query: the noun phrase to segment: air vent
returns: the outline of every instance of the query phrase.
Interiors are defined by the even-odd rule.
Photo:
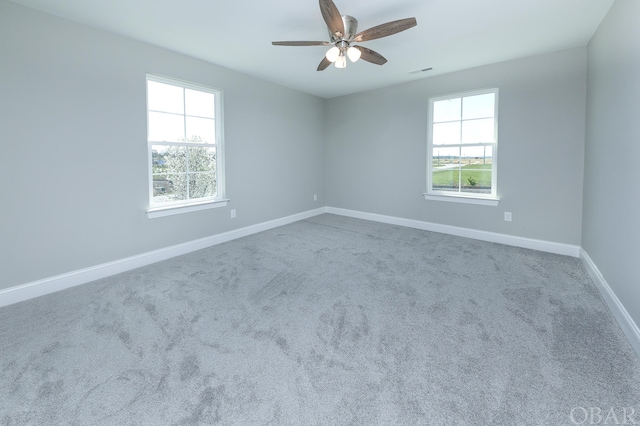
[[[430,68],[426,68],[417,70],[410,72],[410,74],[416,74],[424,72],[430,71],[434,68],[428,67]]]

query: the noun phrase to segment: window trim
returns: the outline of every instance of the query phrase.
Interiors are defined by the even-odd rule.
[[[188,204],[175,205],[151,208],[147,210],[147,215],[149,219],[151,219],[191,212],[227,206],[230,200],[226,199],[220,200],[210,200],[190,203]]]
[[[226,197],[225,170],[224,123],[223,98],[223,89],[197,84],[179,79],[152,74],[146,74],[145,83],[146,102],[147,130],[146,138],[147,142],[148,192],[148,202],[147,213],[148,219],[226,206],[229,201]],[[155,141],[149,141],[149,92],[148,85],[149,81],[172,85],[187,89],[210,93],[214,94],[215,130],[215,143],[210,145],[216,148],[216,183],[217,195],[213,197],[206,197],[153,205],[153,181],[152,144],[173,144],[175,142]],[[180,142],[174,144],[183,146]],[[186,111],[182,115],[186,116]]]
[[[497,87],[453,93],[429,98],[427,132],[427,151],[426,178],[427,190],[423,195],[426,200],[432,200],[474,204],[497,206],[500,200],[497,194],[498,156],[498,142],[499,138],[498,134],[499,108],[499,90]],[[479,95],[487,94],[490,93],[495,93],[494,110],[494,128],[495,142],[491,143],[465,144],[454,144],[449,146],[492,146],[492,192],[488,194],[466,193],[434,190],[432,186],[433,166],[433,135],[434,125],[433,121],[434,107],[434,102],[455,98],[461,98]]]

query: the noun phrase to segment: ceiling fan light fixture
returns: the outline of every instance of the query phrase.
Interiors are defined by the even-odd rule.
[[[357,61],[360,59],[362,52],[358,49],[352,46],[350,47],[349,47],[347,51],[347,55],[351,61],[355,63]]]
[[[333,63],[337,60],[340,55],[340,50],[338,47],[334,46],[327,51],[325,55],[326,59]]]
[[[341,52],[340,56],[336,59],[335,63],[335,67],[338,68],[346,68],[346,58],[342,52]]]

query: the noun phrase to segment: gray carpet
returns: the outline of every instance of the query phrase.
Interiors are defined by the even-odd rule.
[[[577,259],[343,217],[322,215],[68,290],[0,309],[0,424],[131,425],[255,424],[318,425],[570,425],[580,421],[596,406],[605,414],[613,408],[620,423],[623,410],[634,409],[640,424],[640,362]]]

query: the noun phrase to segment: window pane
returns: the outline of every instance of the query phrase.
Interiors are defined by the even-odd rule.
[[[468,169],[466,165],[462,170],[462,174],[461,178],[462,184],[461,192],[480,194],[491,194],[492,190],[491,186],[492,178],[491,170],[484,170]]]
[[[153,112],[149,112],[149,121],[148,140],[154,142],[159,142],[163,141],[170,142],[177,142],[184,141],[184,120],[183,116],[172,114]]]
[[[173,185],[166,174],[158,175],[153,174],[153,194],[155,202],[162,199],[162,201],[166,201],[170,198],[173,193]]]
[[[175,201],[186,200],[186,179],[184,174],[177,175],[167,174],[161,175],[153,175],[153,199],[154,203],[166,203]]]
[[[447,191],[458,191],[459,189],[460,170],[457,168],[453,169],[449,169],[434,171],[433,175],[432,186],[432,190]]]
[[[465,97],[463,99],[463,112],[462,119],[468,119],[494,117],[494,113],[495,93],[489,93],[487,94]]]
[[[486,146],[485,148],[484,146],[483,157],[483,164],[491,164],[493,163],[492,158],[493,160],[493,147],[491,146]]]
[[[460,144],[460,122],[453,122],[451,123],[441,123],[433,125],[433,145],[452,144]]]
[[[153,145],[152,148],[153,176],[153,203],[164,203],[183,200],[187,200],[186,155],[186,148],[173,146]]]
[[[213,119],[190,117],[186,116],[187,132],[187,141],[192,142],[215,143],[215,120]]]
[[[484,119],[466,121],[462,121],[462,143],[481,143],[494,142],[495,140],[494,129],[495,131],[494,118]]]
[[[434,147],[432,152],[433,164],[434,170],[436,166],[437,167],[448,166],[449,168],[453,165],[458,165],[460,160],[460,147]]]
[[[166,173],[166,161],[164,155],[166,150],[166,146],[162,146],[152,145],[152,168],[153,174],[159,174]]]
[[[461,98],[454,98],[446,100],[439,101],[433,102],[433,122],[439,122],[460,120],[461,116]]]
[[[153,203],[164,203],[185,200],[187,199],[187,183],[186,174],[166,174],[162,175],[154,175],[153,180]]]
[[[184,108],[183,89],[180,87],[148,80],[148,110],[184,114]]]
[[[432,185],[432,189],[436,190],[453,191],[458,191],[459,187],[460,169],[460,148],[434,148],[432,156],[433,164]]]
[[[461,161],[462,165],[461,172],[461,181],[462,187],[460,191],[470,193],[491,193],[492,174],[491,153],[491,147],[466,147],[461,149]]]
[[[477,147],[463,147],[461,151],[461,164],[465,165],[480,164],[491,164],[492,150],[492,146],[481,146]]]
[[[195,147],[191,147],[188,149],[189,157],[189,172],[216,172],[216,148]]]
[[[182,201],[187,199],[187,174],[166,174],[165,192],[161,195],[156,195],[154,191],[153,201],[159,203],[165,203],[175,201]],[[154,184],[155,182],[155,175],[154,177]]]
[[[195,90],[185,89],[186,109],[186,114],[189,115],[210,118],[215,118],[215,99],[214,94]]]
[[[152,157],[154,172],[154,174],[163,173],[168,173],[172,174],[177,173],[187,173],[186,164],[186,148],[182,147],[157,145],[152,145]]]
[[[189,174],[189,198],[192,199],[196,198],[213,197],[217,195],[217,189],[216,174],[212,172],[198,172]]]

